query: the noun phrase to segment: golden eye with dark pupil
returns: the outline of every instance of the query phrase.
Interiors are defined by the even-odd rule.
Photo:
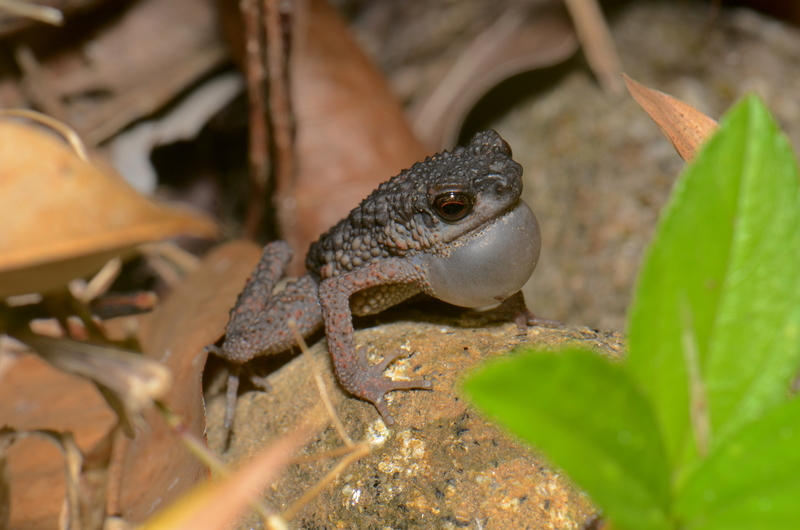
[[[434,206],[437,214],[443,219],[447,221],[457,221],[463,218],[471,212],[473,204],[471,197],[465,194],[456,192],[447,192],[436,197],[434,201]]]

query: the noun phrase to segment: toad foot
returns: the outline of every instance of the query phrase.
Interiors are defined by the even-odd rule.
[[[357,349],[357,361],[358,367],[363,376],[363,385],[358,396],[374,405],[381,415],[385,424],[389,426],[394,425],[395,421],[384,398],[386,393],[396,390],[421,389],[430,390],[433,386],[431,382],[423,379],[404,381],[396,381],[382,375],[383,371],[394,361],[408,356],[408,352],[398,351],[386,355],[381,362],[373,365],[367,361],[366,348],[362,346]]]

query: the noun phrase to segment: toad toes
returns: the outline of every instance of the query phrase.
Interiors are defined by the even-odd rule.
[[[271,294],[292,254],[283,240],[266,245],[261,259],[234,306],[220,355],[234,364],[228,388],[228,415],[225,426],[229,426],[238,387],[238,365],[255,357],[285,351],[295,343],[287,322],[294,320],[300,333],[305,337],[324,325],[328,344],[336,374],[343,387],[352,394],[374,404],[388,425],[394,422],[384,399],[386,393],[397,389],[432,388],[428,380],[394,381],[381,375],[384,369],[405,352],[388,352],[380,364],[369,365],[363,348],[356,347],[351,316],[377,313],[421,292],[462,307],[479,308],[495,305],[515,295],[522,315],[521,325],[535,322],[523,303],[519,291],[535,269],[540,249],[540,234],[535,216],[520,198],[522,167],[512,159],[510,147],[497,133],[491,130],[476,134],[469,145],[426,158],[381,185],[310,247],[306,260],[307,273],[278,293]]]

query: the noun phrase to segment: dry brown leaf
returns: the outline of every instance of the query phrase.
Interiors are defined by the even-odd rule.
[[[200,214],[151,203],[132,189],[116,174],[80,159],[68,146],[40,128],[3,118],[0,122],[0,223],[4,228],[0,238],[0,297],[31,292],[41,292],[61,288],[72,279],[96,272],[111,258],[131,250],[136,245],[178,235],[210,237],[216,234],[217,228],[214,222]]]
[[[60,372],[34,354],[19,354],[17,361],[0,375],[0,427],[8,426],[20,431],[47,429],[72,433],[79,448],[85,453],[102,440],[116,423],[116,417],[92,384],[84,379]],[[58,519],[66,493],[63,457],[56,447],[42,438],[30,437],[15,443],[8,451],[8,468],[11,486],[11,503],[10,528],[23,528],[27,530],[50,530],[58,527]]]
[[[298,42],[293,67],[293,99],[297,123],[296,149],[297,173],[294,187],[285,193],[280,204],[283,236],[295,250],[295,257],[289,271],[296,275],[303,270],[304,256],[311,242],[343,217],[381,183],[424,157],[426,153],[421,144],[414,136],[398,103],[383,76],[360,49],[336,11],[324,0],[311,0],[308,4],[308,12],[298,15]]]
[[[622,74],[629,91],[633,97],[655,122],[663,133],[670,141],[683,159],[688,162],[693,158],[701,144],[716,130],[717,124],[714,120],[687,104],[664,93],[649,88]]]
[[[203,439],[205,428],[202,389],[202,374],[207,356],[205,346],[214,343],[223,334],[228,321],[229,312],[261,254],[261,249],[252,243],[232,242],[219,247],[206,256],[198,268],[181,283],[165,302],[143,320],[139,337],[145,355],[165,364],[174,375],[173,387],[163,400],[197,438]],[[188,491],[208,475],[206,469],[182,444],[154,409],[145,414],[151,429],[138,433],[134,440],[121,439],[115,453],[110,498],[110,513],[120,513],[126,520],[141,522]]]
[[[578,48],[578,40],[569,17],[563,9],[531,10],[518,6],[508,10],[481,34],[464,50],[437,87],[410,111],[415,132],[430,148],[437,151],[452,148],[456,143],[461,126],[468,113],[483,95],[502,81],[521,72],[547,67],[562,62],[572,55]]]

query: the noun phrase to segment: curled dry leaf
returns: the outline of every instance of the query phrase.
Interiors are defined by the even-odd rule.
[[[718,124],[712,119],[691,106],[669,95],[649,88],[637,82],[623,74],[624,79],[630,93],[637,102],[656,123],[664,135],[668,138],[682,158],[688,162],[693,158],[700,146],[708,136],[716,130]]]
[[[204,439],[205,424],[202,390],[202,374],[207,356],[205,346],[215,343],[224,332],[230,310],[261,254],[261,249],[252,243],[234,242],[219,247],[205,257],[198,268],[188,276],[154,312],[143,317],[139,338],[144,354],[165,364],[174,375],[173,385],[163,401],[171,410],[182,418],[185,426],[198,438]],[[208,475],[206,469],[183,445],[154,409],[144,413],[150,428],[137,433],[135,440],[118,439],[112,473],[110,499],[110,513],[120,513],[125,520],[141,522],[188,491]]]
[[[71,433],[78,448],[85,454],[102,442],[116,423],[116,418],[95,387],[87,380],[59,371],[36,355],[19,353],[14,363],[0,375],[0,427],[7,426],[17,431],[47,430]],[[46,529],[58,528],[59,516],[67,491],[65,483],[64,462],[62,454],[50,443],[39,437],[27,437],[11,446],[6,453],[6,463],[10,486],[10,522],[7,528]]]
[[[558,64],[571,56],[578,49],[578,40],[569,17],[562,8],[536,9],[520,5],[509,9],[481,34],[463,51],[439,84],[410,111],[415,133],[433,150],[451,149],[455,144],[462,124],[470,110],[486,92],[504,80],[519,73]]]
[[[118,416],[122,427],[130,437],[134,435],[133,426],[142,424],[141,413],[152,405],[153,401],[162,397],[170,387],[171,375],[168,369],[160,363],[133,353],[97,345],[58,338],[29,335],[23,338],[24,342],[36,350],[39,355],[58,368],[66,372],[87,378],[97,385],[98,389]]]
[[[205,216],[176,207],[156,205],[137,193],[116,174],[80,159],[68,146],[40,128],[6,118],[0,120],[0,225],[4,226],[0,240],[0,297],[31,292],[42,292],[63,287],[72,279],[96,272],[112,257],[123,255],[137,245],[179,235],[210,237],[217,233],[216,224]]]

